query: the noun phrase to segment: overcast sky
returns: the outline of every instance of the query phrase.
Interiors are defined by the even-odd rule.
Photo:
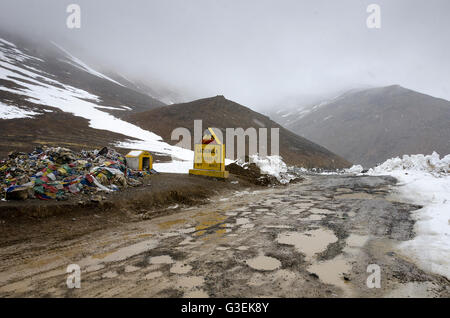
[[[450,1],[446,0],[369,0],[310,1],[294,0],[127,0],[57,0],[0,0],[0,28],[54,40],[75,54],[95,63],[100,62],[129,77],[157,80],[204,97],[221,94],[244,105],[257,109],[288,97],[329,93],[337,90],[369,85],[384,85],[397,84],[435,96],[450,100]],[[81,6],[81,29],[68,29],[66,25],[66,8],[71,2]],[[366,27],[367,7],[371,2],[381,6],[381,29],[370,29]]]

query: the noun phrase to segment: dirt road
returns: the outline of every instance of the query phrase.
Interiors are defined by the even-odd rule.
[[[303,182],[285,187],[236,192],[226,197],[214,197],[209,204],[198,207],[174,209],[174,213],[148,220],[124,223],[121,227],[107,228],[63,241],[54,238],[50,235],[36,243],[32,241],[22,241],[0,248],[0,296],[51,297],[285,297],[394,297],[399,296],[450,297],[450,282],[443,277],[421,270],[397,249],[397,243],[414,237],[413,224],[409,212],[418,207],[391,200],[389,192],[395,181],[388,177],[315,176],[306,176]],[[81,288],[69,289],[66,284],[68,264],[77,264],[81,269]],[[367,283],[367,278],[378,271],[366,272],[371,263],[380,268],[380,288]],[[376,276],[371,276],[370,282],[376,282]]]

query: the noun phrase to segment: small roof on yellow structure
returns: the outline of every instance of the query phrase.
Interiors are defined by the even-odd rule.
[[[127,157],[138,157],[142,155],[146,155],[146,156],[150,155],[149,152],[142,150],[133,150],[129,152],[126,156]]]

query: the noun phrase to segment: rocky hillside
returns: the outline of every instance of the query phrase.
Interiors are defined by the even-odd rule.
[[[9,151],[31,151],[36,146],[44,145],[69,147],[76,150],[102,147],[132,140],[140,140],[146,142],[146,146],[149,150],[165,154],[172,152],[166,143],[158,142],[162,139],[152,133],[141,129],[120,119],[126,114],[148,110],[165,104],[147,94],[138,86],[129,81],[124,80],[116,74],[114,78],[93,68],[56,43],[27,40],[18,37],[4,36],[0,33],[0,128],[2,132],[0,139],[0,157],[4,157]]]
[[[450,102],[442,99],[436,98],[395,85],[349,92],[333,99],[302,110],[301,114],[294,113],[284,117],[288,129],[325,147],[352,162],[361,164],[367,167],[371,167],[390,158],[407,154],[429,154],[435,151],[442,155],[450,154]]]
[[[221,129],[225,137],[225,128],[241,128],[246,129],[250,127],[257,129],[261,127],[266,127],[270,133],[270,128],[279,128],[280,138],[280,154],[287,163],[299,165],[306,167],[341,168],[350,165],[347,161],[318,145],[287,130],[265,116],[235,102],[228,100],[222,96],[216,96],[195,101],[156,108],[145,112],[127,115],[126,119],[144,129],[150,130],[162,137],[165,141],[170,142],[172,130],[178,127],[186,127],[194,137],[193,127],[195,119],[202,119],[203,130],[209,127],[215,127]],[[270,154],[270,136],[269,134],[268,151]]]

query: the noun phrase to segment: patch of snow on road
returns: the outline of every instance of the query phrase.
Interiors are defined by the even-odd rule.
[[[450,279],[450,162],[450,154],[442,158],[435,152],[431,155],[406,155],[401,158],[392,158],[367,172],[372,175],[392,175],[400,181],[399,188],[399,195],[407,201],[424,206],[423,208],[413,212],[413,217],[416,221],[415,228],[416,235],[412,240],[404,242],[399,245],[400,249],[416,258],[420,266],[425,269],[444,276]]]

